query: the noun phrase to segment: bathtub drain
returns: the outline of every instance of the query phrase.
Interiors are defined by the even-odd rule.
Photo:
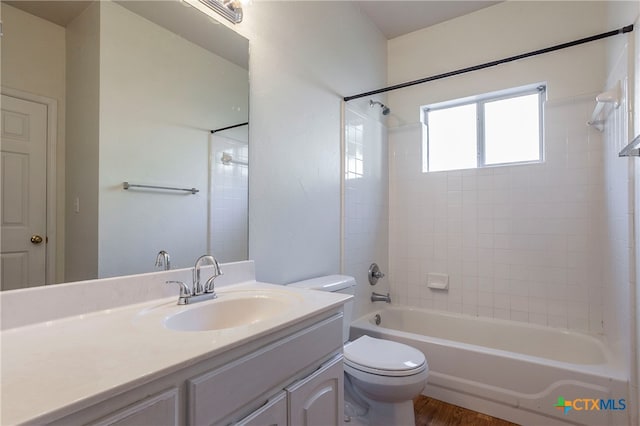
[[[375,322],[376,325],[380,325],[381,321],[381,316],[378,314],[376,314],[374,318]]]

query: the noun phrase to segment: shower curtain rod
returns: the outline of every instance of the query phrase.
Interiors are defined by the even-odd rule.
[[[470,72],[487,68],[506,63],[525,58],[555,51],[574,46],[633,31],[634,27],[633,24],[619,29],[580,39],[533,51],[526,53],[470,67],[460,69],[408,82],[402,83],[371,91],[349,96],[342,98],[345,102],[369,96],[416,85]]]
[[[243,122],[245,123],[241,123],[225,127],[212,130],[210,131],[212,135],[213,134],[217,132],[231,129],[244,126],[250,124],[247,122]]]

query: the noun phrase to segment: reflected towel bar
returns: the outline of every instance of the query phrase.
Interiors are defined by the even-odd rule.
[[[123,184],[123,190],[127,190],[131,188],[136,188],[155,189],[175,191],[188,192],[192,194],[195,194],[199,192],[199,190],[195,188],[183,188],[169,187],[149,185],[133,184],[129,184],[131,183],[125,181]]]

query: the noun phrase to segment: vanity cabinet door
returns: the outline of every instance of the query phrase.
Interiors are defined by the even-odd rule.
[[[126,426],[153,425],[178,425],[178,404],[179,400],[177,388],[173,388],[160,394],[146,398],[132,405],[107,416],[95,422],[91,423],[92,426],[105,426],[109,425]]]
[[[275,397],[270,400],[263,406],[258,409],[248,416],[236,423],[235,426],[287,426],[287,394],[283,391]]]
[[[287,388],[288,398],[289,424],[297,426],[314,426],[341,425],[343,421],[344,402],[343,395],[343,362],[341,354],[325,364],[312,374]]]
[[[241,409],[248,401],[252,401],[276,389],[282,384],[292,379],[292,375],[312,366],[315,360],[320,360],[342,347],[342,315],[334,316],[329,318],[266,346],[248,355],[209,372],[192,378],[187,381],[188,400],[187,407],[189,423],[193,425],[202,425],[217,424],[233,413]]]

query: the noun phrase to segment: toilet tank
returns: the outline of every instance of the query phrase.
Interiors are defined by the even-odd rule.
[[[303,288],[321,291],[334,292],[344,294],[355,295],[355,290],[356,282],[354,277],[343,275],[328,275],[291,283],[287,285],[299,288]],[[352,318],[354,302],[351,300],[344,304],[343,333],[343,342],[347,342],[349,338],[349,331]]]

